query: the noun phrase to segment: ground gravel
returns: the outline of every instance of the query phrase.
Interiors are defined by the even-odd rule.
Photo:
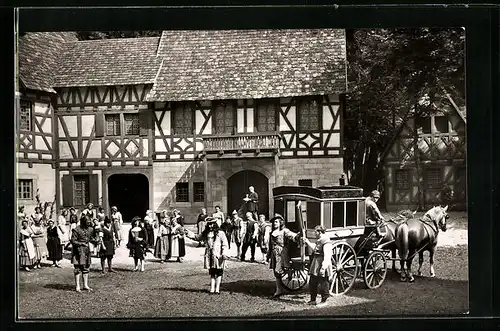
[[[274,291],[274,278],[267,265],[233,260],[229,261],[219,296],[209,295],[209,276],[202,263],[203,248],[197,248],[195,243],[188,240],[187,255],[184,263],[170,262],[161,265],[149,254],[145,272],[133,272],[133,263],[124,244],[116,251],[115,268],[119,273],[100,275],[99,259],[93,259],[89,283],[95,291],[78,293],[74,291],[72,267],[67,259],[63,260],[62,269],[47,267],[29,272],[19,272],[18,281],[19,319],[92,319],[182,317],[246,317],[275,318],[281,316],[398,316],[440,314],[465,314],[468,310],[468,249],[462,231],[466,231],[466,223],[460,218],[448,232],[439,234],[441,239],[447,244],[439,246],[435,256],[436,278],[430,278],[427,252],[423,268],[424,277],[417,277],[415,283],[401,283],[398,274],[389,272],[385,283],[376,290],[365,289],[360,279],[348,294],[329,298],[328,306],[320,308],[307,306],[308,295],[307,288],[297,293],[290,293],[277,300],[270,298]],[[231,255],[235,255],[235,250],[232,246]],[[418,264],[415,258],[414,271]],[[255,257],[260,258],[260,250]]]

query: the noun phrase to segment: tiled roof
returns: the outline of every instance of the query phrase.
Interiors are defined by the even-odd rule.
[[[37,32],[35,33],[27,33],[19,38],[18,45],[19,75],[20,79],[25,86],[30,89],[55,93],[53,88],[54,84],[54,76],[58,58],[61,52],[62,47],[65,42],[77,40],[76,35],[70,32]]]
[[[160,37],[145,37],[139,38],[107,39],[71,42],[66,44],[65,49],[61,56],[54,86],[60,87],[77,86],[97,86],[120,85],[128,85],[152,83],[158,70],[160,62],[156,55]]]
[[[346,92],[346,48],[345,31],[338,29],[319,29],[317,30],[250,30],[200,31],[163,31],[158,52],[163,62],[152,90],[148,96],[149,101],[165,101],[278,97]]]

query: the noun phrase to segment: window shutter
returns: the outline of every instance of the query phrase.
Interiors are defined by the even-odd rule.
[[[95,118],[95,136],[98,137],[103,137],[104,135],[105,121],[104,114],[102,113],[96,113]]]
[[[94,204],[94,206],[98,206],[99,205],[98,182],[98,175],[96,174],[91,174],[93,175],[89,175],[89,194],[90,202]]]
[[[151,129],[152,119],[151,114],[152,116],[152,112],[148,110],[140,110],[139,113],[140,136],[148,136]]]
[[[62,186],[63,202],[63,206],[65,207],[69,207],[73,206],[73,176],[71,175],[63,175],[62,180]]]

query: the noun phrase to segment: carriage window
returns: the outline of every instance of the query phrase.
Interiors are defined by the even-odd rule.
[[[324,205],[324,226],[327,230],[328,229],[332,228],[332,210],[331,203],[329,202],[325,202]]]
[[[294,201],[287,201],[287,213],[286,217],[287,223],[290,223],[295,222],[295,215],[296,213],[295,208],[296,202]]]
[[[332,203],[333,211],[333,228],[338,227],[344,227],[344,213],[345,203],[343,202]]]
[[[351,202],[346,202],[346,226],[357,226],[357,213],[358,209],[357,202],[355,201],[349,201]]]
[[[306,212],[307,218],[307,228],[312,230],[315,226],[320,225],[320,213],[321,203],[319,202],[308,202],[307,205],[307,214]]]

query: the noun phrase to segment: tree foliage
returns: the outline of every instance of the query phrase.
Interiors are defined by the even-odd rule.
[[[368,29],[347,31],[348,89],[344,131],[345,135],[345,166],[351,184],[360,186],[368,190],[377,188],[383,179],[383,173],[381,156],[396,132],[399,123],[411,116],[419,116],[437,110],[432,107],[434,101],[441,97],[443,86],[460,103],[465,104],[464,46],[465,34],[463,29],[444,29],[416,28],[414,29]]]

